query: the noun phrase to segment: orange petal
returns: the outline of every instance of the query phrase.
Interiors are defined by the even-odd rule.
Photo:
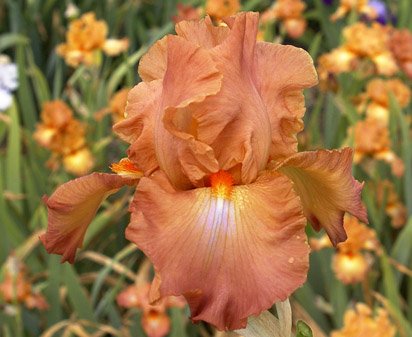
[[[310,55],[304,50],[293,46],[276,44],[263,42],[258,42],[256,47],[257,57],[257,68],[258,76],[261,80],[260,85],[260,93],[265,103],[270,120],[272,137],[272,144],[270,152],[271,159],[277,159],[286,157],[297,151],[297,143],[296,134],[303,130],[303,123],[302,118],[305,112],[305,105],[303,93],[303,89],[311,87],[317,84],[317,75]]]
[[[347,284],[352,284],[357,283],[362,281],[366,278],[369,267],[368,262],[363,254],[359,252],[347,253],[338,252],[338,253],[334,255],[332,262],[332,268],[334,271],[337,279],[339,279],[342,283]]]
[[[269,308],[277,301],[284,300],[298,287],[304,283],[308,267],[308,256],[309,250],[304,229],[306,221],[303,215],[299,198],[295,195],[290,179],[278,173],[260,177],[254,184],[231,187],[224,178],[218,181],[229,189],[223,193],[216,193],[221,187],[202,188],[186,191],[175,191],[162,173],[152,178],[142,178],[139,189],[131,206],[132,216],[131,222],[126,231],[127,238],[137,244],[151,260],[154,264],[157,274],[154,293],[159,292],[160,297],[184,295],[191,309],[193,321],[205,320],[220,329],[236,329],[245,327],[247,318]]]
[[[256,75],[255,64],[255,49],[258,24],[258,13],[242,13],[226,21],[230,29],[223,41],[214,41],[216,35],[221,38],[210,26],[208,18],[203,24],[204,30],[195,34],[184,34],[189,38],[194,38],[195,42],[205,46],[219,72],[223,75],[221,90],[215,95],[207,97],[204,101],[191,105],[184,111],[175,111],[175,118],[184,114],[194,120],[193,127],[197,140],[212,147],[222,169],[229,171],[233,174],[237,173],[236,181],[243,183],[249,183],[255,180],[259,171],[263,170],[267,163],[271,139],[269,118],[262,100],[258,92],[259,79]],[[207,35],[208,30],[213,31]],[[211,49],[213,44],[217,45]]]
[[[136,179],[140,179],[143,175],[142,171],[137,168],[131,161],[129,158],[123,158],[117,163],[113,163],[110,167],[112,171],[125,178]]]
[[[62,262],[68,261],[73,264],[76,252],[76,249],[81,247],[85,233],[89,225],[103,200],[120,189],[122,186],[135,184],[136,180],[122,178],[121,176],[113,174],[93,173],[92,174],[72,180],[58,187],[50,198],[43,197],[48,209],[48,225],[47,232],[40,237],[40,238],[48,253],[52,253],[62,255]]]
[[[230,31],[228,27],[224,26],[214,26],[209,16],[201,20],[197,21],[193,20],[189,21],[182,21],[176,24],[175,28],[177,35],[182,37],[205,48],[212,48],[222,43],[227,37]]]
[[[361,192],[363,185],[353,178],[351,171],[352,165],[352,151],[349,147],[341,150],[323,150],[297,153],[284,161],[277,169],[291,178],[294,183],[294,187],[302,202],[305,214],[308,219],[317,230],[324,227],[334,245],[345,240],[347,237],[343,225],[343,220],[344,212],[348,212],[355,216],[365,223],[368,222],[366,210],[361,202]]]
[[[170,320],[166,313],[162,311],[151,310],[144,313],[142,317],[142,326],[144,330],[148,337],[164,337],[169,333],[170,329]]]
[[[151,81],[159,79],[162,79],[166,71],[167,63],[167,36],[166,36],[155,43],[141,59],[139,63],[138,71],[139,75],[143,81]]]
[[[203,101],[208,96],[216,94],[220,90],[221,82],[221,75],[217,70],[211,58],[206,51],[180,37],[174,36],[167,36],[167,49],[168,65],[163,82],[163,90],[162,101],[165,112],[158,114],[155,125],[155,137],[156,151],[160,167],[164,170],[175,185],[181,187],[190,187],[190,182],[195,183],[200,180],[207,174],[214,172],[219,168],[211,147],[197,140],[194,126],[195,122],[185,110],[190,104]]]
[[[113,130],[125,141],[131,144],[128,150],[128,156],[131,161],[144,172],[148,174],[155,170],[158,166],[154,145],[154,123],[156,116],[156,111],[159,107],[159,98],[161,94],[161,88],[162,82],[160,81],[153,81],[148,83],[142,82],[129,91],[128,100],[125,112],[126,118],[114,125]]]

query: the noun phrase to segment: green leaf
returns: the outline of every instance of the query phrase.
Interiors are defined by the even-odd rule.
[[[27,65],[25,61],[25,47],[21,46],[17,46],[16,53],[16,60],[18,68],[19,83],[19,87],[17,92],[19,105],[21,109],[21,112],[24,125],[26,128],[32,131],[35,127],[37,114],[35,108],[35,104],[33,96],[32,89],[29,82],[27,71]]]
[[[408,215],[412,216],[412,147],[412,141],[410,135],[410,123],[407,118],[403,113],[396,99],[391,92],[389,96],[390,100],[390,111],[396,115],[397,117],[402,139],[402,158],[405,165],[405,170],[403,178],[404,180],[404,192],[408,211]]]
[[[92,306],[90,302],[87,294],[85,290],[81,285],[77,275],[75,271],[72,266],[66,263],[63,267],[64,283],[67,287],[68,293],[68,297],[72,305],[74,310],[79,318],[85,319],[94,322],[95,320]]]
[[[311,328],[304,322],[300,320],[298,320],[296,326],[296,337],[313,337],[313,334]]]
[[[6,163],[6,190],[13,193],[17,195],[22,194],[22,185],[21,162],[21,137],[19,117],[16,103],[13,100],[12,106],[8,110],[8,114],[10,118],[10,123],[9,128],[7,148]],[[21,213],[22,210],[22,204],[21,200],[16,200],[11,202]]]
[[[401,305],[400,296],[399,296],[397,284],[393,270],[388,260],[388,258],[385,252],[382,252],[380,259],[383,276],[383,287],[384,293],[390,302],[395,308],[399,308],[400,311]]]
[[[392,247],[391,256],[400,263],[405,265],[409,265],[409,262],[412,258],[412,217],[410,217],[407,223],[403,228],[399,234],[395,242]]]
[[[322,43],[322,32],[321,34],[320,32],[316,34],[311,43],[308,50],[310,55],[313,59],[316,59],[319,53],[320,48]]]
[[[7,34],[2,34],[0,37],[0,53],[4,50],[13,46],[20,45],[24,45],[28,44],[28,38],[20,34],[12,33],[5,33]]]
[[[62,310],[59,291],[59,288],[62,281],[62,272],[63,266],[60,262],[60,256],[53,255],[49,255],[48,258],[48,266],[47,266],[49,274],[48,281],[48,285],[45,291],[45,295],[47,296],[47,300],[52,310],[49,310],[47,317],[47,326],[49,327],[59,322],[62,318]]]
[[[187,337],[187,335],[185,325],[185,318],[181,309],[177,308],[171,308],[170,311],[172,324],[171,328],[170,337]]]

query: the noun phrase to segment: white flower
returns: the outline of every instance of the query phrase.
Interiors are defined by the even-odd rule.
[[[16,64],[10,62],[10,59],[4,55],[0,55],[0,111],[4,111],[11,105],[12,101],[12,96],[11,91],[17,89],[18,85],[18,77],[17,68]]]

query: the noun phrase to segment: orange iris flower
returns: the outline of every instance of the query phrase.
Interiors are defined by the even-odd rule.
[[[355,307],[347,310],[344,316],[344,325],[340,330],[331,332],[331,337],[361,337],[365,336],[382,337],[395,337],[397,330],[389,318],[388,312],[382,308],[377,308],[375,315],[370,307],[362,303],[357,303]]]
[[[137,186],[130,208],[131,220],[125,234],[150,258],[156,272],[150,295],[152,301],[171,295],[184,295],[190,307],[193,321],[203,320],[221,329],[238,329],[246,326],[247,318],[271,307],[275,302],[284,300],[307,279],[309,249],[305,232],[306,218],[318,229],[325,228],[334,244],[346,240],[342,217],[346,210],[366,222],[367,217],[359,195],[363,186],[351,175],[352,149],[297,152],[296,134],[303,129],[304,102],[303,89],[317,84],[317,77],[310,54],[300,48],[256,41],[258,29],[258,13],[246,12],[226,19],[227,26],[214,26],[209,16],[200,21],[181,21],[176,26],[177,36],[169,35],[158,41],[140,61],[139,74],[143,81],[133,88],[129,94],[125,120],[115,124],[114,129],[121,138],[130,143],[126,165],[133,164],[141,173],[128,175],[117,167],[121,175],[96,173],[73,180],[61,186],[46,200],[49,213],[48,231],[41,238],[48,252],[61,254],[63,261],[73,262],[77,248],[81,247],[86,230],[103,199],[125,185]]]
[[[117,302],[119,306],[127,308],[136,308],[144,310],[141,320],[142,322],[142,326],[148,337],[164,337],[169,333],[171,324],[169,316],[167,314],[167,308],[175,307],[182,308],[186,305],[184,298],[180,297],[166,297],[159,301],[154,305],[150,303],[149,299],[150,283],[146,283],[142,284],[137,284],[129,286],[117,295]]]

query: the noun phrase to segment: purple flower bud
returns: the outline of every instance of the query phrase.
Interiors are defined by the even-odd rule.
[[[368,3],[369,6],[373,8],[376,12],[377,13],[377,17],[376,21],[377,21],[382,24],[385,24],[391,21],[391,16],[387,7],[385,3],[381,0],[370,0]]]

